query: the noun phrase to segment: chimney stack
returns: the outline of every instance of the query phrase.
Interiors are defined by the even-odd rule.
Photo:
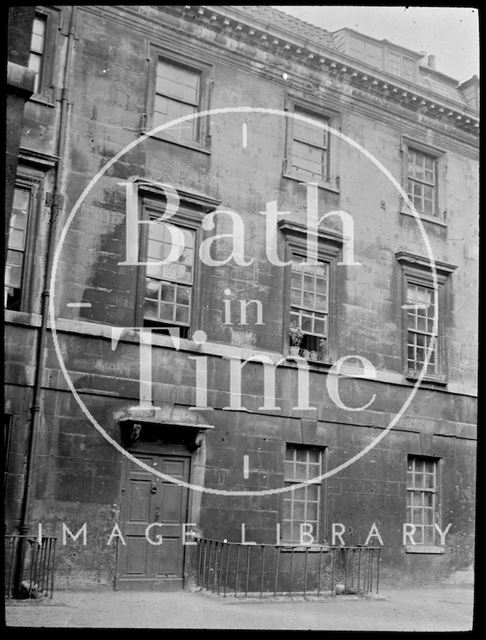
[[[428,55],[428,59],[427,63],[428,67],[435,70],[436,66],[436,56],[431,54],[432,55]]]

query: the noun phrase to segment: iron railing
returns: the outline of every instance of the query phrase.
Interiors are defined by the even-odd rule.
[[[25,535],[6,535],[5,540],[5,592],[7,598],[32,598],[47,597],[52,598],[54,589],[54,565],[55,561],[56,537],[42,536],[41,538]]]
[[[239,597],[304,596],[311,595],[362,594],[379,593],[380,547],[358,546],[294,545],[248,544],[198,538],[197,573],[199,586],[218,595]]]

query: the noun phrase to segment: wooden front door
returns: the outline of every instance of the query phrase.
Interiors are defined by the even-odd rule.
[[[121,529],[126,545],[118,544],[119,552],[116,589],[159,590],[175,590],[183,588],[184,554],[182,524],[187,522],[188,498],[188,488],[163,480],[143,469],[129,460],[123,485],[120,511]],[[189,481],[190,456],[178,455],[161,455],[137,453],[136,457],[148,465],[174,478]],[[151,544],[147,538],[156,543],[162,535],[162,544]]]

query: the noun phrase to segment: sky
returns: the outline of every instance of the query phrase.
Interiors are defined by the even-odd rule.
[[[479,41],[478,10],[474,8],[440,7],[341,6],[309,5],[293,6],[287,5],[274,7],[331,32],[344,27],[352,28],[374,38],[387,40],[417,52],[425,51],[436,56],[436,69],[462,82],[479,73]]]

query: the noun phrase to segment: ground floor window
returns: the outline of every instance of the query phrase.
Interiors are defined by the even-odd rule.
[[[321,493],[321,483],[315,483],[284,493],[283,502],[282,539],[286,542],[300,542],[301,524],[306,523],[312,526],[312,535],[317,542],[319,538],[319,528]],[[322,472],[322,449],[308,446],[289,444],[286,445],[284,466],[285,484],[289,486],[301,483],[305,480],[320,476]],[[306,526],[304,530],[311,531]]]
[[[415,531],[413,538],[415,544],[430,545],[435,545],[435,527],[438,505],[437,495],[438,479],[438,459],[420,456],[410,455],[408,459],[407,474],[407,523],[415,525]]]

